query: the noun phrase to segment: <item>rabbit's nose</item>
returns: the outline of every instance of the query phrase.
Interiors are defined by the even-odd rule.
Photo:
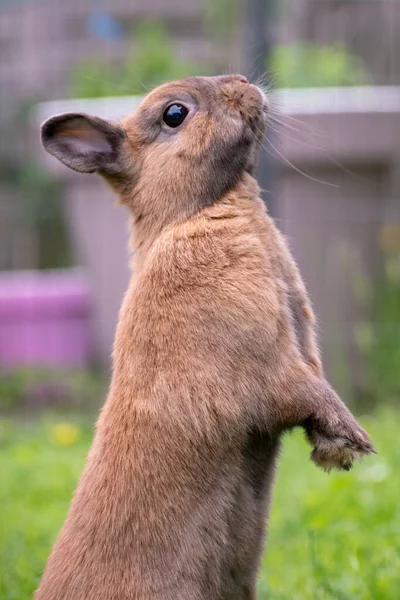
[[[221,76],[220,79],[222,82],[226,83],[238,81],[242,83],[249,83],[247,78],[244,76],[239,74],[235,74],[233,75],[229,75]]]

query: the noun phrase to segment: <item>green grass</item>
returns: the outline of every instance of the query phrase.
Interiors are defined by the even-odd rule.
[[[267,551],[264,558],[259,587],[261,600],[394,600],[400,597],[400,475],[399,413],[391,410],[362,421],[372,436],[378,450],[378,455],[356,466],[352,472],[327,475],[315,468],[308,460],[309,449],[303,440],[301,432],[296,432],[285,440],[272,506]],[[90,426],[80,423],[74,427],[58,427],[62,420],[59,416],[22,424],[7,420],[0,422],[0,600],[27,600],[37,585],[50,548],[64,519],[71,495],[83,465],[92,434]]]

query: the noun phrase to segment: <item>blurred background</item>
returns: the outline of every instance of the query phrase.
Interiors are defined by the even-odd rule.
[[[317,316],[325,366],[330,379],[372,433],[380,454],[351,475],[325,477],[306,462],[307,451],[300,434],[288,440],[271,520],[270,546],[260,584],[261,598],[289,599],[397,599],[400,586],[399,476],[400,456],[396,443],[400,389],[400,15],[400,2],[391,0],[19,0],[0,0],[0,460],[3,474],[0,492],[0,597],[6,600],[29,598],[38,581],[46,556],[64,517],[91,438],[91,426],[106,394],[114,332],[119,306],[129,277],[126,215],[99,177],[75,174],[44,153],[39,142],[40,122],[56,113],[79,110],[114,119],[134,109],[143,94],[162,81],[193,74],[241,73],[267,86],[271,100],[270,124],[257,173],[268,209],[286,235],[307,284]],[[293,516],[286,490],[295,495],[299,513]],[[289,558],[296,566],[288,576],[282,567]]]

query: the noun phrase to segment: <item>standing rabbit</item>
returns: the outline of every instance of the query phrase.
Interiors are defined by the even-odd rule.
[[[283,238],[266,212],[253,172],[268,113],[268,102],[263,92],[240,75],[215,77],[193,77],[166,84],[149,93],[135,112],[116,124],[84,114],[58,115],[43,123],[42,138],[45,149],[75,171],[100,173],[112,186],[131,215],[134,256],[133,275],[121,307],[114,348],[114,369],[108,397],[98,422],[96,435],[68,515],[45,570],[34,600],[249,600],[255,597],[255,585],[280,439],[285,430],[302,425],[313,448],[312,461],[324,468],[349,469],[355,460],[374,451],[369,438],[324,378],[314,334],[313,314],[303,282]]]

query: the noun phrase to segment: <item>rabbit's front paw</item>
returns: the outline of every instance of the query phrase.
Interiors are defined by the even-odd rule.
[[[373,445],[368,435],[354,420],[348,423],[344,421],[325,427],[314,426],[308,432],[308,436],[314,447],[311,454],[311,458],[316,465],[328,471],[334,468],[341,470],[350,470],[354,462],[358,461],[364,456],[376,453]]]

